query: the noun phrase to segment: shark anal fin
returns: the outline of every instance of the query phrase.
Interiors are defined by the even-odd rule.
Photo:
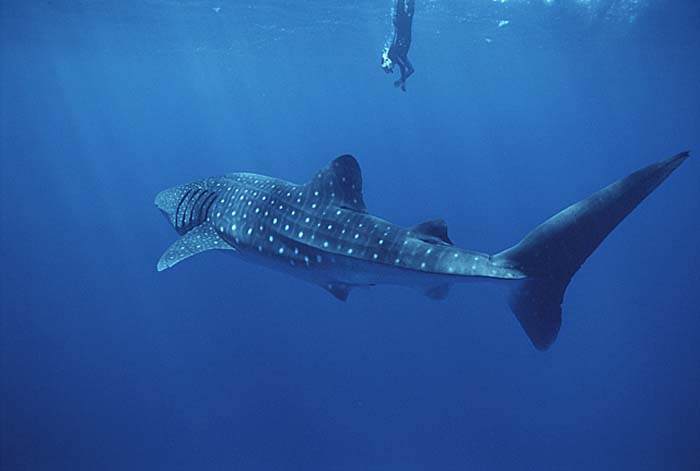
[[[206,250],[236,250],[220,237],[216,230],[211,224],[205,223],[194,228],[185,234],[172,244],[163,254],[160,258],[157,264],[157,270],[162,271],[171,267],[183,260]]]
[[[351,288],[352,287],[348,285],[343,283],[329,283],[322,286],[337,299],[342,301],[346,301],[349,295]]]
[[[449,238],[447,225],[444,220],[432,220],[417,225],[411,228],[410,230],[413,236],[428,243],[453,245],[452,241]]]
[[[429,298],[433,300],[442,300],[446,299],[449,293],[450,287],[449,283],[433,286],[429,288],[425,291],[425,295]]]
[[[318,192],[322,198],[326,199],[331,203],[339,207],[365,213],[367,209],[364,202],[362,192],[362,180],[361,171],[359,165],[354,157],[350,155],[343,155],[333,160],[328,166],[317,173],[316,175],[307,185],[311,191]]]

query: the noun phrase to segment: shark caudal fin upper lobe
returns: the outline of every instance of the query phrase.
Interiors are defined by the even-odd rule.
[[[494,262],[500,265],[515,268],[529,276],[510,293],[509,303],[511,308],[532,342],[540,350],[547,350],[555,340],[561,324],[561,305],[566,288],[575,273],[612,230],[689,156],[689,152],[684,152],[646,167],[608,186],[585,199],[568,207],[537,227],[516,245],[494,256]]]

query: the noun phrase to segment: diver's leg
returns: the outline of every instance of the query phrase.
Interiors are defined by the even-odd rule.
[[[402,62],[404,63],[407,70],[406,74],[404,78],[404,81],[409,77],[415,72],[415,70],[408,58],[406,55],[404,59]]]
[[[407,16],[411,19],[414,15],[415,9],[415,0],[406,0],[405,3]]]
[[[394,86],[398,88],[401,86],[405,91],[405,82],[406,68],[403,62],[404,61],[399,60],[398,63],[400,70],[401,78],[394,82]]]

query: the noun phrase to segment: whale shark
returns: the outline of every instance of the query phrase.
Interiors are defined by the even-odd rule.
[[[252,173],[232,173],[195,181],[162,191],[156,196],[155,203],[181,237],[164,252],[157,263],[157,270],[162,271],[198,253],[209,250],[222,250],[234,253],[242,259],[282,271],[320,286],[344,302],[354,287],[390,284],[419,288],[431,299],[444,299],[453,284],[477,281],[491,281],[506,285],[508,304],[534,346],[541,351],[552,345],[560,329],[564,293],[572,277],[610,232],[690,155],[683,152],[641,169],[566,208],[535,228],[515,245],[493,255],[459,248],[450,239],[444,220],[432,220],[409,227],[399,226],[369,213],[364,203],[361,171],[357,160],[351,155],[339,156],[303,185]]]

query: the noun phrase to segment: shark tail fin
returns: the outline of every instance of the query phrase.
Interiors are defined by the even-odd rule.
[[[556,339],[561,323],[561,305],[565,291],[572,277],[612,230],[690,155],[687,151],[648,166],[606,187],[583,200],[568,207],[537,227],[516,245],[493,256],[494,263],[506,267],[518,269],[527,275],[527,279],[519,283],[510,294],[508,303],[536,349],[547,350]]]

